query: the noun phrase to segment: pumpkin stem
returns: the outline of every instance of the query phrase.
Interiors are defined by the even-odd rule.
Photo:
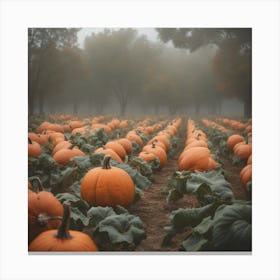
[[[35,176],[36,177],[32,177],[29,179],[32,185],[32,190],[34,187],[33,182],[36,181],[35,191],[37,192],[42,191],[44,191],[44,189],[41,179],[39,177]]]
[[[30,137],[28,137],[28,144],[32,144],[32,139],[31,141]]]
[[[37,218],[37,221],[36,221],[40,226],[45,227],[51,219],[52,220],[62,220],[62,217],[60,216],[49,216],[45,213],[40,213]]]
[[[103,163],[102,168],[105,169],[110,169],[111,168],[110,159],[111,161],[111,156],[110,155],[106,155],[103,160]]]
[[[156,148],[156,146],[153,140],[152,144],[152,148]]]
[[[72,237],[69,232],[70,214],[70,203],[67,201],[66,200],[63,204],[64,213],[63,214],[62,221],[55,236],[56,237],[60,239],[68,239],[72,238]]]

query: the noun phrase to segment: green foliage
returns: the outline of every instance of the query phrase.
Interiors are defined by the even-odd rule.
[[[213,251],[251,251],[252,247],[252,231],[251,218],[252,210],[250,202],[237,201],[230,205],[224,205],[224,204],[217,208],[214,217],[210,217],[204,218],[200,224],[193,228],[192,234],[182,243],[182,247],[187,251],[206,251],[204,250]]]
[[[191,193],[195,194],[200,201],[207,203],[215,201],[217,198],[224,201],[229,202],[233,199],[233,194],[232,190],[231,185],[225,178],[222,170],[213,170],[209,171],[201,172],[196,171],[196,172],[191,174],[189,179],[187,181],[186,185],[186,189],[187,193]]]
[[[95,241],[98,246],[101,250],[113,251],[122,249],[123,250],[134,250],[137,245],[144,239],[146,238],[145,230],[142,222],[140,218],[136,216],[132,215],[125,209],[121,207],[117,207],[116,212],[110,207],[93,207],[89,209],[87,216],[89,220],[89,226],[86,230],[92,237]]]

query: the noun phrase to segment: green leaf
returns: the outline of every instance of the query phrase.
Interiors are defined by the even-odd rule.
[[[116,214],[112,207],[103,207],[99,206],[97,207],[92,207],[88,210],[87,215],[87,216],[89,220],[89,226],[95,227],[97,226],[99,222],[112,215],[114,215]]]
[[[183,242],[182,244],[183,248],[187,251],[199,251],[203,250],[204,246],[208,243],[208,240],[204,238],[201,234],[197,233],[194,233],[184,241]]]
[[[213,243],[216,250],[237,251],[251,251],[252,245],[252,208],[250,202],[236,202],[231,205],[226,205],[220,206],[217,210],[213,219]]]
[[[167,204],[170,204],[174,202],[183,197],[183,194],[176,189],[174,187],[172,190],[171,188],[168,192],[167,199],[166,197]]]
[[[214,198],[218,198],[223,201],[228,202],[232,201],[233,197],[233,193],[232,191],[231,184],[227,181],[222,173],[222,170],[213,170],[209,171],[201,172],[196,171],[196,172],[191,174],[189,179],[187,181],[186,185],[186,189],[188,193],[193,193],[197,195],[199,199],[203,201],[206,195],[209,201],[209,196],[212,196]]]
[[[89,220],[88,219],[81,210],[77,207],[71,207],[70,224],[71,226],[69,227],[73,230],[83,230],[83,228],[89,224]]]
[[[111,165],[122,169],[127,172],[132,179],[134,183],[137,187],[138,188],[142,190],[146,190],[151,184],[151,181],[146,177],[142,175],[136,170],[132,168],[128,165],[127,164],[119,163],[113,160],[111,160]]]
[[[150,165],[145,161],[142,159],[138,157],[131,157],[129,164],[132,168],[136,169],[140,174],[148,178],[153,175],[153,171],[151,165]]]

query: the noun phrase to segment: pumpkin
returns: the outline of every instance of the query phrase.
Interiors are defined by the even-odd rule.
[[[32,157],[36,157],[41,155],[42,154],[42,150],[40,144],[34,141],[32,141],[29,137],[28,140],[28,156]]]
[[[148,144],[152,144],[154,141],[163,143],[165,147],[165,151],[167,151],[168,150],[170,145],[167,136],[163,135],[159,135],[157,136],[152,138],[148,143]]]
[[[75,120],[73,120],[68,123],[68,124],[71,128],[72,130],[78,128],[82,127],[84,125],[83,122]]]
[[[138,157],[142,159],[148,163],[152,161],[158,157],[153,153],[149,152],[142,152],[140,153],[139,153]]]
[[[111,158],[120,163],[123,163],[122,159],[119,156],[114,150],[103,147],[99,148],[94,151],[94,154],[99,154],[110,155],[111,157]]]
[[[184,150],[186,150],[193,147],[203,147],[208,148],[208,147],[207,143],[203,140],[195,140],[193,141],[184,148]]]
[[[79,231],[69,230],[70,214],[70,206],[69,202],[63,202],[63,208],[64,212],[62,221],[58,229],[59,230],[48,230],[43,232],[34,239],[29,246],[29,251],[39,251],[43,252],[48,251],[54,251],[58,252],[73,251],[79,252],[90,251],[99,251],[96,245],[93,241],[88,235],[84,233]]]
[[[57,132],[61,132],[62,134],[63,130],[63,127],[61,125],[57,124],[50,124],[47,128],[48,130]]]
[[[211,154],[208,148],[202,147],[193,147],[183,152],[180,156],[178,162],[178,168],[179,170],[183,170],[196,171],[194,170],[200,171],[204,171],[208,169],[208,166],[211,166],[211,161],[209,164],[209,158],[211,158]]]
[[[34,178],[38,183],[38,192],[31,191],[33,187],[30,183],[31,186],[28,191],[28,238],[29,242],[33,240],[38,234],[46,230],[58,228],[60,224],[63,213],[63,208],[61,204],[55,197],[51,192],[44,191],[42,184],[39,178]]]
[[[244,188],[245,186],[246,188],[246,184],[250,181],[252,180],[252,164],[248,164],[250,165],[247,165],[241,170],[240,175],[240,180]]]
[[[235,144],[234,150],[234,154],[238,156],[243,160],[247,161],[249,157],[252,153],[252,146],[251,144],[247,144],[244,142],[243,144],[242,142],[240,143],[236,145]]]
[[[36,132],[40,133],[48,129],[48,128],[51,123],[46,121],[40,124],[40,125],[36,130]]]
[[[131,154],[133,150],[132,144],[131,143],[128,139],[124,138],[121,138],[117,140],[118,143],[122,145],[125,150],[127,154]]]
[[[135,189],[134,184],[130,176],[123,170],[119,168],[111,166],[110,163],[111,156],[106,155],[104,158],[102,167],[99,167],[92,169],[86,173],[82,180],[80,191],[82,199],[86,201],[92,206],[109,206],[113,207],[119,205],[126,207],[130,205],[134,201]]]
[[[53,158],[57,163],[65,165],[69,163],[73,157],[77,156],[81,156],[85,155],[79,148],[75,148],[74,145],[72,145],[68,148],[64,148],[57,151],[53,156]]]
[[[152,145],[148,145],[144,146],[142,150],[145,152],[149,152],[155,154],[158,158],[160,162],[160,167],[163,167],[165,164],[167,160],[167,155],[164,149],[158,146],[157,146],[153,143]]]
[[[53,155],[58,151],[64,148],[69,148],[72,144],[68,139],[67,141],[65,140],[58,143],[58,144],[54,146],[52,153]]]
[[[235,134],[233,136],[232,134],[229,138],[228,136],[227,143],[227,148],[232,150],[237,143],[244,141],[244,137],[240,136],[242,135]]]
[[[126,155],[126,151],[122,145],[116,141],[110,141],[105,144],[105,146],[106,148],[114,150],[119,156],[120,158],[124,159]]]
[[[140,136],[139,136],[135,133],[137,132],[131,131],[129,132],[128,132],[125,138],[126,138],[132,142],[132,141],[136,142],[139,146],[142,146],[143,144],[143,142]]]
[[[252,154],[251,154],[248,159],[247,161],[247,165],[250,164],[252,164]]]

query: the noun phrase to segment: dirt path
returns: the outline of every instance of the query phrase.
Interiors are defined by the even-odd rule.
[[[154,181],[150,187],[143,193],[143,197],[137,202],[131,206],[129,210],[131,214],[139,216],[144,224],[146,229],[147,238],[141,242],[135,251],[174,251],[178,250],[182,241],[186,238],[189,233],[187,232],[182,233],[175,236],[171,245],[167,247],[162,248],[161,243],[165,235],[164,228],[168,224],[171,211],[179,208],[196,207],[198,203],[194,195],[184,195],[184,197],[171,205],[167,205],[166,200],[166,193],[164,193],[164,187],[167,186],[169,176],[177,170],[177,160],[179,155],[183,148],[184,142],[184,138],[179,138],[182,139],[178,146],[176,155],[172,158],[168,159],[167,163],[161,170],[154,174]]]

